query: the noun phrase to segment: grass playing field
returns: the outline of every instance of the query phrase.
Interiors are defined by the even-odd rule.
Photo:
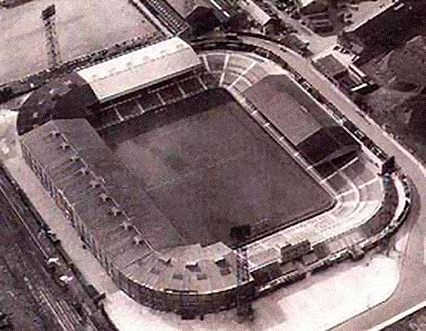
[[[185,100],[160,112],[148,113],[102,133],[104,139],[126,166],[143,181],[145,189],[161,210],[189,243],[209,244],[219,241],[230,244],[229,231],[233,225],[251,223],[254,237],[273,230],[278,227],[289,225],[299,221],[306,215],[318,212],[330,206],[333,199],[277,144],[260,127],[225,90],[213,90]]]

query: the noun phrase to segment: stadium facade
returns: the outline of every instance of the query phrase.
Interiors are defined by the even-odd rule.
[[[234,307],[236,303],[236,253],[229,244],[220,241],[203,245],[188,240],[152,198],[139,179],[117,157],[99,133],[112,126],[131,121],[144,114],[163,114],[168,106],[223,85],[224,73],[218,84],[195,49],[177,37],[168,40],[62,77],[47,84],[30,96],[21,109],[18,119],[18,127],[23,157],[49,193],[78,232],[84,242],[119,287],[137,302],[155,309],[189,315],[210,313]],[[330,163],[348,164],[356,161],[361,148],[359,143],[323,111],[285,75],[269,75],[245,90],[243,99],[256,109],[255,113],[269,119],[265,129],[275,128],[309,163],[309,167],[328,176]],[[307,273],[298,269],[294,261],[302,259],[307,266],[322,262],[329,252],[323,242],[309,237],[298,236],[275,242],[273,246],[250,253],[250,278],[243,286],[248,296],[255,297],[266,284],[283,277],[292,281],[304,277]],[[298,223],[335,206],[334,199],[324,201],[320,209],[304,214],[299,211]],[[178,86],[179,98],[174,92],[160,93],[180,81],[185,83]],[[135,109],[125,107],[128,100],[139,99]],[[259,232],[257,240],[279,230],[273,229],[268,232]],[[312,189],[322,194],[319,179]],[[305,200],[314,199],[306,188]],[[286,109],[288,116],[279,116],[280,109]],[[189,82],[198,88],[183,89]],[[290,221],[279,228],[288,227],[297,223]],[[394,206],[385,212],[391,216]]]

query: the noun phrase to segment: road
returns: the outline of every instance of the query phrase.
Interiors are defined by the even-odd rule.
[[[312,66],[310,61],[291,51],[282,51],[281,47],[269,41],[252,37],[241,37],[245,43],[265,48],[279,56],[284,60],[297,72],[302,76],[329,101],[389,155],[394,155],[403,172],[409,176],[415,184],[417,192],[415,199],[415,205],[408,221],[411,225],[410,229],[408,246],[406,250],[402,265],[400,283],[396,291],[388,301],[360,315],[337,327],[336,330],[367,330],[405,310],[426,300],[426,277],[418,277],[426,274],[425,253],[424,243],[426,234],[426,172],[421,163],[417,160],[375,123],[361,113],[360,109]]]

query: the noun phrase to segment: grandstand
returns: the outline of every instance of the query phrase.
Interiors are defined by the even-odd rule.
[[[79,71],[78,73],[91,87],[100,103],[105,102],[144,88],[148,85],[153,85],[163,80],[167,80],[193,70],[200,66],[201,62],[196,54],[191,47],[179,38],[175,37],[158,43],[151,46],[126,54],[111,61],[107,61]]]
[[[77,230],[88,247],[120,288],[137,301],[154,309],[189,314],[204,314],[234,307],[236,298],[236,255],[228,234],[233,226],[249,223],[252,227],[252,235],[245,244],[248,249],[250,277],[244,285],[254,297],[275,283],[296,281],[330,255],[356,245],[367,237],[380,232],[389,216],[398,208],[395,198],[399,193],[377,176],[377,168],[361,150],[359,142],[325,113],[324,109],[297,84],[293,76],[274,62],[254,53],[220,50],[194,52],[190,46],[177,37],[169,40],[63,77],[46,85],[28,98],[18,116],[18,129],[24,158]]]

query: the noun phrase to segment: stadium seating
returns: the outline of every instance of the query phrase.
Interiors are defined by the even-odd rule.
[[[183,98],[184,96],[180,90],[179,89],[177,85],[171,85],[167,87],[158,91],[158,97],[167,104],[170,103],[174,102]]]
[[[116,106],[117,109],[121,116],[125,118],[130,118],[137,115],[142,113],[143,108],[139,105],[137,100],[132,100],[128,102],[126,102]]]
[[[357,159],[346,168],[336,170],[335,174],[326,181],[336,193],[336,205],[329,211],[280,231],[272,236],[262,239],[251,246],[249,244],[249,251],[257,252],[260,246],[265,249],[278,246],[284,242],[292,244],[296,244],[304,240],[308,239],[313,246],[322,243],[331,244],[331,250],[335,250],[344,245],[353,244],[365,237],[366,234],[377,232],[376,228],[381,226],[372,226],[368,221],[376,215],[383,203],[383,183],[377,176],[375,169],[365,160],[361,159]],[[361,225],[362,231],[357,230]]]
[[[179,84],[183,91],[188,95],[190,95],[197,92],[202,92],[204,89],[204,87],[202,86],[200,81],[195,77],[191,77],[191,78],[181,81]]]
[[[137,116],[144,114],[145,112],[152,111],[177,102],[202,92],[209,88],[213,88],[217,86],[217,81],[204,72],[201,73],[195,72],[194,73],[170,80],[165,83],[148,88],[134,93],[128,96],[124,99],[116,100],[99,107],[93,109],[93,114],[89,116],[88,120],[98,131],[121,123]]]
[[[112,107],[93,115],[89,116],[87,119],[92,126],[96,128],[104,128],[109,127],[120,122],[120,118],[117,115],[116,111],[114,107]]]
[[[239,52],[221,51],[216,50],[202,53],[201,57],[207,69],[213,76],[216,80],[216,85],[228,89],[231,93],[233,89],[238,92],[242,92],[269,74],[278,74],[283,73],[283,70],[275,64],[255,54],[251,54]]]
[[[157,94],[147,93],[143,93],[137,100],[143,109],[148,110],[161,106],[161,102]]]

